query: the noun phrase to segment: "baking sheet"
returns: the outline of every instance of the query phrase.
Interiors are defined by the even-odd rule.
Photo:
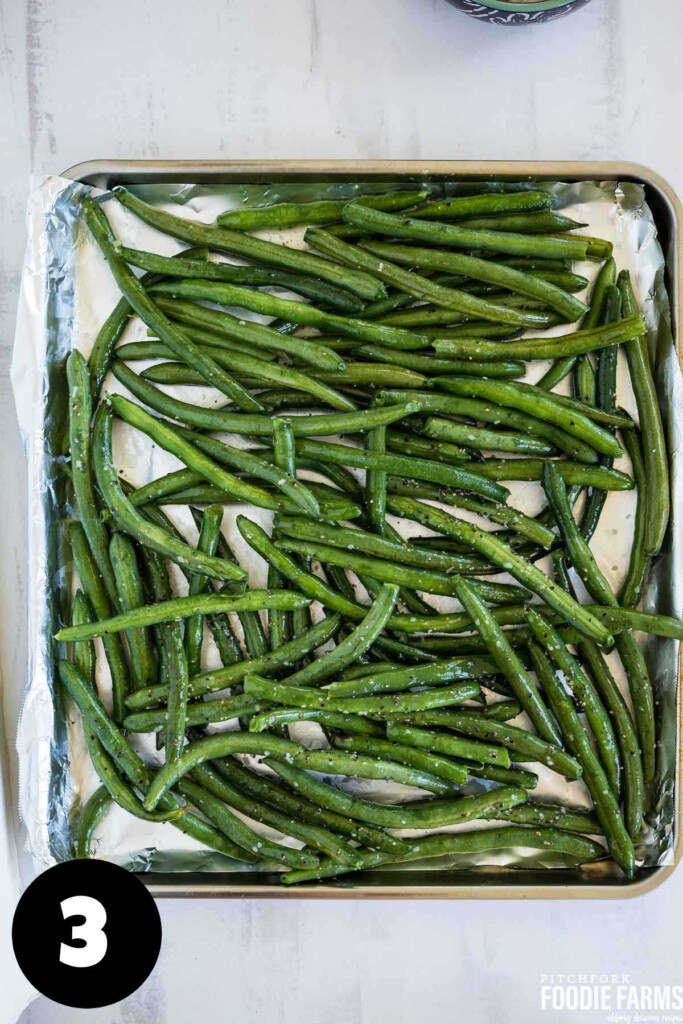
[[[97,785],[82,740],[77,713],[65,708],[54,685],[55,647],[50,638],[67,609],[72,582],[70,558],[62,543],[69,490],[63,473],[65,408],[64,359],[73,346],[88,355],[98,329],[118,298],[117,288],[96,246],[77,222],[76,202],[83,185],[58,178],[47,178],[32,193],[29,205],[29,236],[12,373],[21,427],[27,442],[30,467],[30,679],[19,732],[20,810],[27,829],[27,845],[39,868],[70,856],[70,819]],[[672,449],[675,496],[679,486],[681,379],[671,337],[669,305],[664,286],[664,261],[641,185],[585,182],[572,184],[547,184],[570,216],[589,223],[588,232],[612,239],[619,268],[630,269],[646,319]],[[169,826],[150,826],[113,807],[97,833],[97,854],[138,871],[248,871],[205,849]],[[646,652],[657,694],[661,726],[654,815],[638,851],[639,864],[649,866],[671,863],[673,842],[676,711],[677,644],[649,637]],[[388,186],[375,180],[372,184],[290,182],[267,185],[140,185],[131,189],[142,198],[188,218],[209,222],[223,209],[281,201],[350,196],[359,191],[382,191]],[[635,493],[611,493],[593,547],[600,565],[615,586],[625,570],[632,532]],[[114,456],[125,477],[136,486],[179,466],[176,460],[121,424],[117,424]],[[645,598],[645,606],[680,616],[680,541],[674,524],[669,547],[659,563]],[[118,236],[128,245],[172,255],[184,246],[138,221],[113,200],[104,207]],[[540,867],[571,863],[545,851],[504,850],[494,854],[461,856],[420,865],[420,869],[483,864]],[[569,783],[539,767],[539,785],[532,797],[589,805],[583,783]],[[256,586],[265,583],[265,566],[236,534],[234,518],[243,507],[227,507],[223,528]],[[422,797],[420,791],[364,780],[335,779],[336,785],[375,800]],[[539,486],[511,483],[511,503],[532,514],[543,504]],[[211,389],[169,389],[201,405],[221,405],[224,399]],[[292,737],[316,746],[325,742],[316,725],[301,722],[292,729]],[[634,414],[635,405],[623,360],[619,368],[619,402]],[[166,509],[191,543],[197,532],[187,509]],[[135,320],[126,332],[125,341],[144,339],[147,328]],[[152,737],[141,737],[140,750],[151,759],[157,757]],[[105,700],[109,697],[106,667],[101,659],[98,683]],[[590,262],[575,265],[575,271],[593,279],[599,266]],[[533,362],[527,380],[538,380],[549,364]],[[268,527],[270,514],[251,508],[247,514]],[[287,243],[298,245],[303,231],[288,232]],[[433,186],[435,193],[458,191],[455,184]],[[217,663],[215,650],[208,647],[206,668]],[[265,835],[298,845],[255,823]],[[173,578],[180,595],[184,582],[178,573]],[[440,598],[443,609],[458,603]],[[627,459],[617,462],[618,468],[629,468]]]

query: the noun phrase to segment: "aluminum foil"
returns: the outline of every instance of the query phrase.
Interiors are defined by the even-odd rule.
[[[78,198],[86,186],[53,176],[35,184],[28,204],[28,233],[12,371],[14,393],[29,464],[29,679],[18,735],[20,813],[26,828],[26,845],[38,871],[71,856],[73,817],[98,785],[84,745],[78,712],[66,704],[54,677],[58,649],[52,636],[67,617],[74,579],[64,526],[70,512],[68,478],[64,471],[66,447],[65,357],[75,347],[88,356],[98,329],[120,296],[98,249],[78,221]],[[613,240],[618,268],[630,270],[649,331],[648,338],[672,456],[674,518],[665,549],[654,570],[642,605],[681,618],[682,544],[677,512],[681,504],[681,438],[683,434],[683,385],[672,340],[670,306],[664,283],[664,260],[652,215],[639,184],[610,182],[546,183],[568,215],[589,224],[588,232]],[[678,646],[674,641],[642,636],[656,694],[659,738],[656,781],[646,831],[637,851],[639,866],[651,867],[673,862],[676,775]],[[113,807],[96,833],[97,855],[140,872],[223,872],[250,870],[196,844],[169,825],[149,825]],[[357,191],[384,190],[385,184],[285,183],[274,185],[145,185],[133,189],[142,199],[188,218],[208,222],[225,209],[283,201],[352,196]],[[610,494],[592,546],[598,562],[613,585],[618,587],[627,567],[633,528],[635,492]],[[115,458],[125,478],[137,487],[179,466],[176,460],[121,423],[115,431]],[[419,869],[475,868],[484,864],[507,869],[573,867],[571,860],[553,852],[510,849],[493,853],[460,855],[419,864]],[[138,221],[113,200],[104,207],[118,236],[128,245],[172,255],[184,246]],[[583,783],[569,783],[540,766],[534,766],[540,778],[532,797],[586,808],[590,802]],[[416,799],[422,792],[388,783],[337,777],[333,783],[353,793],[380,801]],[[227,507],[223,528],[255,586],[265,585],[266,566],[243,542],[234,525],[237,507]],[[533,515],[544,503],[539,485],[511,483],[511,503]],[[209,388],[172,388],[170,392],[205,406],[221,406],[224,398]],[[635,403],[623,355],[620,352],[618,402],[635,416]],[[310,722],[292,726],[292,737],[313,746],[326,745],[320,729]],[[188,510],[171,506],[166,510],[191,543],[198,536]],[[105,702],[109,701],[109,680],[105,660],[99,657],[98,686]],[[152,736],[136,739],[139,751],[151,761],[159,758]],[[146,338],[145,326],[135,319],[126,331],[125,342]],[[527,379],[535,382],[550,365],[539,361],[531,364]],[[628,691],[618,659],[610,655],[611,666],[628,700]],[[262,834],[294,846],[300,844],[252,821]],[[429,186],[437,194],[457,194],[456,182]],[[596,263],[575,264],[575,272],[594,279]],[[251,508],[248,514],[268,528],[271,514]],[[208,643],[205,668],[219,664],[217,653]],[[616,870],[604,864],[599,881],[618,877]],[[442,597],[438,603],[443,610],[458,606],[456,601]],[[301,244],[301,231],[289,232],[287,243]],[[412,532],[408,523],[393,520],[405,536]],[[125,390],[109,378],[103,391]],[[173,576],[178,595],[184,592],[179,572]],[[466,791],[478,791],[486,783],[470,782]],[[615,465],[629,471],[626,457]],[[487,525],[460,509],[458,514]],[[235,727],[229,722],[212,729]]]

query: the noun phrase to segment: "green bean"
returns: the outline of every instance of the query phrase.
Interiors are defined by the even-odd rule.
[[[135,788],[143,792],[147,790],[152,779],[152,772],[132,748],[124,735],[109,717],[97,695],[73,665],[65,661],[60,661],[58,667],[61,681],[80,710],[87,725],[95,734],[106,751]],[[236,856],[236,847],[214,828],[191,813],[185,813],[177,820],[170,822],[173,826],[198,841],[231,857]],[[175,811],[178,805],[169,793],[162,798],[161,812]]]
[[[254,830],[228,808],[221,798],[217,798],[211,791],[193,780],[185,778],[178,783],[178,790],[196,805],[208,819],[235,844],[244,849],[255,858],[271,860],[292,867],[310,867],[318,862],[315,854],[282,846],[267,839]]]
[[[636,639],[627,626],[616,638],[617,651],[624,668],[632,701],[636,726],[640,743],[644,780],[646,784],[652,783],[655,776],[656,732],[653,688],[643,653]],[[683,633],[679,623],[676,623],[679,634]],[[649,619],[658,619],[664,617],[652,616]]]
[[[609,321],[591,330],[580,330],[571,334],[552,337],[542,337],[500,342],[461,338],[434,339],[434,346],[438,355],[468,358],[477,357],[482,360],[507,358],[528,360],[551,358],[555,356],[575,355],[600,350],[602,356],[616,355],[616,346],[639,331],[644,334],[644,321],[636,316],[625,320]]]
[[[595,260],[601,262],[610,258],[613,253],[613,244],[607,240],[584,234],[577,236],[570,236],[581,240],[581,242],[586,244],[586,259],[591,260]],[[566,233],[562,232],[557,234],[553,234],[548,237],[562,239],[567,237]]]
[[[637,500],[633,539],[629,559],[629,567],[618,597],[620,605],[634,608],[639,604],[649,573],[652,557],[646,552],[645,541],[647,528],[646,521],[648,503],[646,495],[648,484],[643,457],[640,433],[635,430],[623,431],[622,439],[631,461],[632,472],[637,491]]]
[[[93,640],[74,644],[71,659],[74,663],[83,677],[94,687],[96,682],[96,655]],[[78,589],[74,597],[71,622],[73,626],[92,622],[94,617],[93,609],[90,602],[82,590]]]
[[[322,806],[359,820],[390,828],[431,828],[473,820],[492,810],[513,807],[525,801],[527,797],[525,790],[514,787],[504,787],[482,795],[443,800],[414,801],[400,806],[389,806],[368,801],[351,796],[336,789],[279,759],[267,757],[265,763],[270,767],[298,792]]]
[[[556,400],[558,396],[547,394],[534,386],[518,382],[509,382],[448,377],[433,379],[433,385],[450,393],[469,398],[484,398],[505,406],[510,406],[538,418],[546,417],[567,432],[579,438],[601,453],[617,456],[621,455],[621,449],[613,436],[578,410],[566,407]]]
[[[254,453],[177,426],[173,428],[176,433],[217,462],[264,480],[276,486],[296,507],[310,515],[320,516],[320,506],[314,494],[304,482],[298,480],[295,473],[278,464],[271,465],[269,461]],[[284,421],[273,418],[273,430],[275,435],[278,429],[277,423]],[[286,421],[288,425],[287,430],[291,433],[291,421]]]
[[[582,330],[589,330],[597,327],[600,321],[606,290],[615,284],[616,278],[616,265],[613,259],[607,259],[596,278],[591,296],[590,307],[584,318],[582,325]],[[577,357],[572,355],[557,359],[549,371],[537,382],[537,386],[546,391],[551,391],[570,371],[576,363]]]
[[[478,713],[461,713],[457,711],[437,712],[415,715],[410,725],[442,725],[468,736],[500,744],[518,756],[517,760],[531,760],[541,763],[570,780],[575,780],[581,777],[582,771],[579,763],[562,749],[561,745],[546,741],[523,729],[487,718]],[[391,737],[388,726],[387,735]]]
[[[393,721],[387,724],[387,736],[390,740],[457,758],[464,758],[486,764],[493,764],[508,768],[510,764],[510,757],[507,749],[501,746],[483,743],[477,741],[410,727]]]
[[[617,605],[616,599],[609,584],[596,562],[588,543],[576,525],[568,499],[565,484],[558,471],[558,467],[550,461],[544,467],[542,479],[543,488],[557,524],[565,547],[572,565],[584,583],[589,593],[594,599],[602,604]]]
[[[480,692],[478,684],[459,684],[441,687],[437,690],[426,690],[414,693],[392,692],[387,694],[362,697],[348,697],[336,700],[326,691],[312,690],[306,687],[291,686],[284,682],[277,682],[252,675],[245,677],[245,693],[288,706],[372,715],[381,715],[388,712],[407,713],[445,706],[472,698]]]
[[[369,649],[382,631],[393,611],[398,594],[398,586],[385,584],[362,622],[357,625],[350,634],[330,651],[310,663],[288,678],[288,684],[301,686],[312,686],[333,675],[354,661]]]
[[[641,612],[635,609],[625,608],[616,606],[606,607],[598,605],[586,605],[594,615],[620,636],[627,636],[631,630],[640,631],[653,635],[679,640],[683,640],[683,625],[678,619],[664,615]]]
[[[596,374],[590,361],[585,354],[577,359],[574,368],[574,391],[576,398],[585,404],[592,405],[596,404],[597,387]]]
[[[216,219],[217,226],[249,231],[264,228],[283,228],[306,224],[327,224],[339,221],[342,208],[348,200],[321,200],[302,203],[285,202],[254,208],[238,208],[219,215]],[[381,194],[370,194],[353,197],[355,201],[373,208],[385,210],[402,210],[420,203],[428,196],[429,191],[403,191],[397,190]]]
[[[393,583],[430,594],[457,596],[455,577],[429,569],[415,568],[410,565],[402,565],[357,554],[347,549],[283,536],[275,545],[283,550],[319,559],[368,576],[383,583]],[[475,584],[487,599],[501,603],[518,603],[524,596],[520,588],[481,580]]]
[[[235,317],[227,312],[200,306],[195,303],[174,299],[159,293],[157,305],[172,321],[182,323],[193,338],[203,344],[220,345],[220,340],[214,340],[213,335],[219,335],[266,352],[285,352],[321,369],[343,369],[344,360],[321,342],[298,338],[291,339],[265,325]],[[208,337],[206,328],[213,336]]]
[[[142,820],[157,823],[161,823],[179,821],[186,809],[177,805],[168,810],[149,812],[144,809],[141,802],[133,790],[118,773],[114,762],[87,724],[84,724],[85,737],[93,766],[97,775],[114,801],[131,815]]]
[[[477,450],[486,450],[538,455],[557,453],[555,447],[537,438],[525,434],[490,430],[431,417],[426,420],[425,431],[431,437],[466,445]]]
[[[266,651],[258,656],[251,655],[249,660],[206,672],[193,678],[190,683],[190,696],[195,697],[239,684],[248,672],[255,672],[265,675],[287,669],[313,650],[324,645],[338,631],[340,624],[339,616],[334,615],[323,619],[304,634],[295,638],[275,651]],[[132,709],[138,709],[165,702],[167,694],[167,687],[157,686],[130,696],[128,706]]]
[[[644,795],[644,779],[638,737],[627,706],[605,660],[598,647],[590,641],[584,641],[579,646],[579,653],[589,670],[593,681],[601,696],[613,721],[620,749],[624,775],[624,814],[627,831],[634,840],[639,836],[643,821]]]
[[[289,387],[300,390],[312,395],[333,408],[345,411],[352,411],[356,409],[356,405],[351,399],[325,384],[294,369],[267,362],[242,354],[234,356],[222,350],[214,350],[217,363],[251,369],[254,374],[255,386],[261,386],[265,382]],[[181,363],[172,362],[156,364],[142,371],[141,379],[167,385],[185,385],[206,386],[206,382],[197,371],[186,367]]]
[[[268,293],[215,281],[170,280],[151,286],[154,293],[175,298],[208,301],[226,306],[243,308],[257,313],[284,318],[305,326],[311,326],[358,340],[373,341],[401,349],[425,348],[429,343],[425,337],[410,331],[352,317],[348,317],[326,312],[312,305],[278,297]]]
[[[426,385],[426,376],[402,366],[393,365],[394,360],[387,359],[384,363],[347,363],[344,371],[340,373],[316,372],[315,379],[327,384],[346,388],[357,385],[364,387],[397,387],[420,388]]]
[[[345,222],[368,231],[396,237],[447,245],[457,248],[506,253],[512,255],[575,259],[585,259],[587,244],[579,237],[564,238],[542,237],[532,237],[511,232],[472,229],[465,226],[420,221],[413,216],[399,216],[372,210],[349,202],[343,209],[342,216]]]
[[[587,309],[584,303],[548,281],[500,263],[461,254],[417,247],[370,241],[361,243],[362,248],[396,263],[434,270],[463,274],[469,278],[509,289],[516,293],[541,300],[571,322],[578,320]]]
[[[74,851],[77,859],[86,859],[90,857],[94,833],[114,801],[105,786],[100,785],[90,797],[79,813],[74,843]]]
[[[531,678],[519,657],[512,648],[495,618],[476,592],[465,580],[458,580],[457,595],[467,613],[471,616],[476,630],[485,642],[492,660],[507,680],[514,695],[527,713],[539,736],[550,744],[561,746],[561,738],[556,725]]]
[[[347,752],[342,749],[330,748],[328,749],[303,749],[286,757],[287,763],[297,767],[331,775],[340,775],[389,781],[421,789],[443,796],[452,796],[455,787],[453,783],[422,768],[374,756],[365,756],[354,752]]]
[[[188,704],[186,719],[187,728],[196,727],[259,714],[270,708],[270,704],[241,694],[220,699]],[[163,708],[134,712],[124,717],[123,726],[127,731],[137,733],[159,732],[164,729],[167,723],[167,709]]]
[[[71,547],[80,583],[97,619],[106,620],[112,615],[112,608],[88,544],[84,529],[80,523],[72,521],[69,525]],[[115,721],[120,722],[124,714],[125,700],[129,687],[129,675],[122,643],[119,637],[112,637],[103,642],[104,649],[112,680],[112,713]],[[92,628],[86,622],[77,628],[84,629]]]
[[[204,429],[262,436],[272,436],[272,417],[247,415],[243,413],[228,412],[223,409],[206,409],[171,398],[133,372],[119,360],[113,367],[115,377],[147,406],[169,417],[192,426]],[[391,423],[401,419],[415,410],[414,405],[408,404],[341,414],[296,416],[292,420],[292,429],[296,436],[304,435],[323,436],[329,434],[340,434],[353,433],[372,428],[383,423]]]
[[[541,190],[509,194],[500,193],[472,196],[459,196],[424,203],[414,214],[425,220],[455,220],[483,215],[516,213],[522,211],[535,211],[550,208],[553,204],[553,196],[549,193]]]
[[[442,686],[449,683],[467,681],[461,688],[462,700],[475,699],[479,693],[478,680],[483,676],[496,674],[497,668],[494,661],[487,657],[458,657],[450,659],[437,661],[422,665],[405,667],[399,666],[389,670],[373,665],[366,666],[366,675],[335,681],[320,691],[320,695],[338,701],[351,697],[372,695],[385,692],[398,693],[420,686]]]
[[[280,812],[267,804],[248,795],[219,774],[216,769],[205,764],[193,770],[192,777],[206,790],[222,801],[248,817],[276,829],[286,836],[291,836],[326,854],[339,863],[350,867],[359,866],[360,854],[344,840],[327,829],[302,822]],[[259,850],[259,855],[264,856],[263,851]]]
[[[445,287],[426,278],[380,258],[356,246],[351,245],[323,230],[307,229],[304,238],[311,246],[353,267],[368,270],[383,281],[423,301],[429,301],[438,306],[479,319],[521,327],[538,327],[547,324],[546,314],[525,310],[518,310],[502,303],[495,303],[460,290]]]
[[[406,456],[421,458],[426,458],[433,461],[441,461],[460,466],[464,461],[472,460],[471,452],[465,448],[445,442],[439,442],[408,432],[389,430],[387,434],[387,446],[390,451]]]
[[[109,225],[104,215],[88,195],[82,198],[82,207],[85,219],[112,272],[117,284],[130,305],[137,314],[177,356],[201,373],[208,384],[215,387],[246,411],[261,411],[261,404],[227,374],[223,368],[192,342],[168,319],[124,261],[118,256]]]
[[[289,885],[338,876],[352,870],[367,870],[388,864],[475,852],[479,853],[515,847],[547,850],[574,858],[581,863],[588,862],[604,856],[604,850],[599,844],[591,840],[550,829],[528,828],[517,828],[512,826],[498,829],[490,829],[431,836],[411,841],[408,853],[399,855],[370,851],[363,852],[360,866],[356,869],[340,865],[330,858],[324,859],[316,869],[285,872],[281,877],[283,884]]]
[[[365,502],[368,520],[371,527],[378,534],[383,534],[386,529],[386,487],[387,473],[382,470],[367,469],[366,473],[365,494]],[[386,454],[386,442],[387,428],[383,425],[365,433],[364,441],[366,450],[370,453],[381,456]]]
[[[106,528],[100,519],[94,493],[91,464],[91,436],[92,402],[88,367],[81,353],[74,349],[67,360],[66,370],[69,393],[69,443],[71,459],[71,478],[74,491],[76,509],[84,530],[95,563],[110,602],[116,607],[118,601],[117,586],[109,555],[109,537]]]
[[[278,358],[274,352],[249,346],[244,343],[230,343],[218,335],[211,332],[187,327],[185,329],[191,339],[213,351],[240,353],[245,352],[264,361],[274,361]],[[171,349],[159,340],[150,339],[146,341],[133,342],[118,346],[115,351],[116,357],[123,360],[134,361],[161,358],[172,360],[174,355]]]
[[[607,491],[623,491],[633,489],[633,480],[624,473],[603,466],[589,465],[568,461],[556,461],[559,474],[566,484],[597,487]],[[547,461],[536,458],[521,458],[496,460],[488,458],[477,464],[477,473],[488,479],[499,481],[521,480],[528,481],[540,481]]]
[[[185,646],[189,676],[193,677],[201,672],[201,665],[204,621],[202,615],[194,615],[186,620],[185,627]],[[218,505],[208,506],[202,516],[199,537],[197,547],[206,554],[216,555],[223,516],[223,508]],[[189,596],[196,596],[204,593],[208,593],[210,589],[209,578],[203,575],[195,574],[190,581]]]
[[[207,481],[238,498],[263,507],[273,507],[271,496],[260,487],[247,482],[224,470],[215,459],[217,453],[221,461],[241,469],[256,470],[261,477],[265,474],[262,462],[257,462],[247,453],[240,454],[217,441],[210,439],[199,439],[203,450],[194,443],[195,438],[150,414],[140,406],[118,395],[113,395],[111,401],[115,412],[130,425],[143,432],[162,448],[174,454],[190,469],[201,475]],[[298,507],[305,496],[305,487],[299,487],[294,479],[284,480],[281,473],[276,482],[290,494],[294,493],[297,497],[294,506]],[[206,454],[207,448],[212,454]]]
[[[407,457],[388,453],[383,455],[353,447],[314,440],[304,439],[297,442],[297,452],[308,458],[357,468],[383,470],[389,473],[470,491],[496,501],[504,501],[508,493],[507,489],[491,482],[482,480],[475,471],[451,465],[446,465],[426,459]]]
[[[342,594],[324,582],[318,577],[304,570],[290,557],[283,551],[272,544],[266,533],[256,524],[243,517],[238,517],[236,522],[238,529],[249,545],[270,564],[274,565],[304,594],[352,620],[362,619],[366,613],[367,609]],[[451,626],[452,621],[459,628],[466,629],[470,620],[466,616],[465,625],[461,626],[462,616],[423,616],[398,614],[391,617],[388,624],[389,628],[415,632],[440,631]],[[521,614],[516,611],[515,616]]]
[[[313,300],[319,301],[345,312],[359,312],[363,307],[363,302],[345,290],[304,275],[248,266],[239,266],[229,263],[185,259],[183,252],[171,258],[148,252],[117,245],[117,252],[129,264],[159,274],[170,277],[208,279],[252,286],[280,286]]]
[[[125,534],[115,533],[111,539],[109,550],[111,563],[117,584],[118,598],[117,606],[124,612],[130,612],[145,605],[145,596],[140,576],[135,548],[131,540]],[[152,686],[156,683],[157,669],[152,638],[147,628],[131,629],[125,634],[130,657],[131,681],[135,690]]]
[[[236,504],[236,500],[233,495],[207,484],[184,488],[177,491],[172,488],[173,481],[170,474],[132,492],[131,497],[136,506],[144,506],[146,514],[152,507],[149,502],[157,502],[161,504],[182,505]],[[323,519],[333,521],[354,519],[361,515],[361,509],[359,505],[343,497],[336,499],[334,490],[316,482],[306,481],[306,486],[319,500],[320,514]],[[298,512],[300,507],[284,499],[280,499],[274,489],[268,489],[263,492],[268,495],[270,508],[274,510],[283,508],[290,513]]]
[[[576,811],[563,805],[546,804],[530,800],[523,805],[488,816],[489,820],[505,820],[523,825],[542,826],[550,825],[562,831],[600,835],[603,831],[602,827],[594,816],[584,811]]]
[[[410,401],[421,412],[429,412],[464,416],[502,426],[514,428],[522,432],[545,438],[562,451],[579,460],[588,463],[597,461],[597,455],[593,449],[575,437],[546,420],[536,418],[514,409],[492,404],[486,401],[429,392],[402,391],[392,389],[380,392],[377,398],[378,404],[383,406],[387,403]]]
[[[467,780],[467,769],[463,766],[443,757],[404,744],[396,743],[385,739],[363,736],[348,737],[334,736],[334,747],[360,754],[365,754],[383,759],[396,761],[428,772],[432,775],[446,779],[457,786],[464,785]]]
[[[500,541],[492,534],[440,510],[435,509],[409,498],[389,497],[388,502],[389,511],[397,515],[404,515],[422,524],[468,545],[500,568],[506,570],[517,580],[540,597],[547,604],[558,612],[580,631],[604,644],[611,644],[612,636],[596,619],[537,568],[515,553],[510,546]]]
[[[194,245],[205,245],[214,250],[234,254],[258,262],[282,267],[313,276],[347,289],[362,298],[372,300],[383,297],[384,291],[380,283],[367,274],[351,271],[305,252],[245,235],[240,232],[186,220],[151,207],[118,185],[113,191],[117,200],[147,223],[161,231]]]
[[[249,727],[250,731],[261,732],[275,728],[283,724],[287,724],[303,721],[311,721],[320,723],[323,727],[337,729],[356,735],[379,737],[384,737],[384,729],[379,725],[361,716],[339,712],[333,712],[316,709],[288,708],[276,708],[251,717]]]
[[[230,753],[248,753],[266,756],[273,754],[289,757],[295,752],[303,749],[300,745],[283,738],[270,735],[263,738],[247,732],[222,732],[188,743],[185,747],[179,759],[173,763],[164,765],[155,774],[145,796],[144,805],[146,809],[153,810],[169,791],[173,787],[189,772],[206,761],[223,757]]]
[[[139,541],[179,563],[195,571],[204,572],[212,577],[228,581],[245,579],[245,572],[222,559],[206,556],[172,536],[163,528],[145,519],[131,504],[121,488],[112,458],[111,443],[113,413],[111,407],[105,403],[99,408],[95,418],[93,437],[93,458],[98,486],[118,526]]]
[[[247,769],[233,758],[227,758],[221,761],[216,761],[212,764],[220,774],[249,794],[302,821],[323,826],[338,834],[347,836],[364,845],[388,852],[404,852],[408,848],[401,840],[373,827],[362,824],[350,818],[325,809],[301,796],[297,793],[292,793],[262,774],[257,774]]]
[[[559,633],[535,610],[529,609],[529,621],[534,637],[538,643],[560,668],[567,685],[584,711],[596,741],[598,752],[607,779],[614,795],[618,802],[621,791],[622,766],[616,736],[609,716],[600,696],[592,682],[586,677],[576,659],[570,654]]]
[[[469,354],[463,359],[451,359],[439,358],[433,354],[416,354],[389,350],[380,345],[364,345],[355,350],[354,355],[370,360],[379,360],[390,364],[395,363],[405,368],[430,376],[436,376],[440,374],[469,374],[497,378],[519,377],[525,373],[525,367],[521,362],[506,358],[507,354],[500,343],[491,342],[490,345],[496,345],[499,350],[495,358],[489,361],[478,361],[470,358]],[[478,347],[483,343],[471,339],[471,348]]]
[[[551,211],[531,212],[525,214],[489,217],[479,217],[468,220],[465,226],[469,228],[480,230],[506,231],[537,235],[549,235],[558,232],[564,233],[587,225]],[[570,236],[582,238],[584,236]]]
[[[479,501],[449,490],[446,503],[453,506],[463,508],[478,514],[494,523],[504,526],[523,537],[545,548],[551,547],[555,539],[553,531],[535,519],[510,506]],[[425,538],[421,537],[413,539],[417,546],[428,547],[425,541],[435,541],[439,538]],[[447,541],[445,540],[443,550],[449,550]],[[395,489],[393,493],[400,493]],[[438,546],[435,542],[434,547]]]
[[[276,525],[281,532],[294,538],[320,542],[350,551],[358,550],[362,553],[393,561],[393,563],[440,570],[444,572],[459,572],[472,573],[488,568],[485,563],[467,556],[443,554],[407,544],[403,541],[399,542],[357,529],[329,526],[301,516],[277,516]]]
[[[645,492],[647,509],[645,547],[648,554],[655,555],[660,551],[669,520],[670,512],[670,486],[666,445],[646,337],[640,336],[628,342],[625,346],[631,380],[637,404],[642,435],[647,488]],[[624,315],[629,316],[638,311],[628,272],[623,272],[619,275],[618,284],[622,298]]]
[[[600,761],[594,752],[587,734],[569,696],[539,647],[533,642],[529,648],[535,668],[565,738],[568,747],[581,763],[583,770],[583,777],[593,800],[598,819],[604,830],[611,856],[630,879],[635,871],[635,856],[632,842],[627,832],[620,814],[618,805]]]
[[[121,298],[99,330],[88,360],[91,398],[94,404],[99,399],[101,388],[109,369],[109,365],[116,346],[127,327],[134,313],[127,299]],[[145,282],[146,276],[141,279],[141,284]]]
[[[253,589],[242,595],[219,593],[211,593],[174,599],[146,606],[86,625],[62,628],[56,635],[57,639],[64,642],[72,642],[123,631],[129,628],[148,626],[164,622],[181,620],[195,614],[213,614],[221,612],[233,612],[261,610],[279,606],[291,610],[311,603],[307,597],[290,591],[272,591]]]

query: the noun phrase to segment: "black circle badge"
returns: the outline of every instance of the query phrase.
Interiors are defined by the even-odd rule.
[[[18,964],[29,982],[44,995],[58,1003],[77,1008],[94,1008],[110,1005],[127,997],[141,986],[154,968],[161,948],[161,922],[154,900],[141,882],[125,869],[102,860],[76,860],[56,865],[35,879],[21,897],[15,912],[12,931],[13,948]]]

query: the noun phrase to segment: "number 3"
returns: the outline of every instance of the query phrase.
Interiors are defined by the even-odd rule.
[[[84,924],[72,927],[71,938],[85,940],[85,946],[79,947],[64,943],[60,943],[59,961],[71,967],[85,968],[94,966],[100,962],[106,954],[108,942],[106,934],[102,930],[107,920],[106,910],[99,901],[90,896],[72,896],[60,902],[60,906],[65,921],[74,916],[81,916],[85,918]]]

